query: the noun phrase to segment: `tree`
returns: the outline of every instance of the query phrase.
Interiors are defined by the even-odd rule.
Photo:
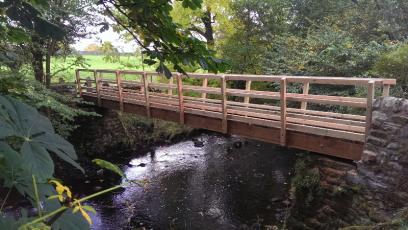
[[[103,43],[100,49],[105,56],[103,59],[108,62],[119,62],[120,60],[120,55],[118,49],[115,47],[114,47],[112,43],[108,41],[107,41]]]
[[[205,43],[193,36],[192,31],[188,29],[184,29],[180,26],[174,23],[170,13],[173,8],[173,4],[171,0],[152,1],[137,0],[130,3],[124,0],[102,0],[98,2],[104,7],[105,11],[116,23],[124,28],[143,49],[148,58],[143,61],[147,64],[152,65],[158,62],[157,72],[163,73],[169,78],[172,74],[165,62],[171,63],[176,71],[185,73],[181,65],[187,65],[191,66],[200,65],[203,69],[215,72],[223,69],[224,65],[221,60],[214,58],[214,52],[207,49]],[[201,7],[201,0],[182,0],[183,7],[194,10]]]
[[[101,49],[101,48],[98,44],[94,43],[89,44],[87,47],[86,46],[84,50],[87,51],[95,52],[99,52]]]

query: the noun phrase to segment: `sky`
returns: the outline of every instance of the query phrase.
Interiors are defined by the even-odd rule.
[[[106,41],[110,41],[120,52],[133,52],[136,50],[137,46],[135,42],[128,42],[121,38],[119,33],[114,32],[111,27],[110,29],[102,33],[97,33],[93,35],[92,34],[90,38],[84,38],[77,41],[73,46],[76,50],[82,51],[89,45],[93,43],[99,44],[99,45]],[[98,28],[88,28],[93,31],[97,31],[100,29]]]

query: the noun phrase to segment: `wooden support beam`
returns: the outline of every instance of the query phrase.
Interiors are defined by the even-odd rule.
[[[184,103],[183,92],[182,75],[178,73],[177,74],[177,84],[178,90],[179,108],[179,120],[181,124],[184,124],[185,121],[184,116]]]
[[[250,91],[251,89],[251,85],[252,81],[251,80],[247,80],[246,83],[245,89],[246,91]],[[245,98],[244,96],[244,103],[249,103],[250,101],[250,97],[246,96]]]
[[[98,106],[101,106],[101,99],[100,84],[100,78],[98,73],[95,69],[94,72],[94,77],[96,89],[97,95],[98,100],[97,101]]]
[[[309,93],[309,89],[310,83],[308,82],[305,83],[304,82],[302,87],[303,91],[303,95],[308,95]],[[302,110],[306,110],[307,108],[307,103],[306,101],[302,101],[301,104],[301,108]]]
[[[390,85],[389,84],[385,84],[384,86],[383,84],[383,91],[382,96],[387,97],[389,96],[390,90]]]
[[[221,83],[222,105],[222,132],[226,134],[227,132],[228,134],[227,114],[227,90],[226,85],[227,87],[226,79],[224,75],[222,75],[221,78]]]
[[[146,114],[149,119],[151,117],[150,108],[149,93],[148,78],[147,73],[144,72],[142,76],[143,76],[142,79],[144,87],[144,88],[143,92],[144,90],[145,102]]]
[[[375,93],[375,83],[374,81],[370,81],[368,84],[367,98],[366,117],[366,130],[365,132],[366,136],[366,140],[371,127],[372,119],[372,110]]]
[[[77,95],[82,96],[82,92],[81,83],[80,73],[79,70],[75,70],[76,79],[77,87]]]
[[[286,94],[287,82],[286,78],[282,78],[280,82],[280,103],[281,109],[280,111],[281,115],[281,119],[280,138],[280,143],[282,146],[286,146],[286,125],[287,125],[286,121],[287,113],[286,109],[287,105]]]
[[[168,90],[168,95],[171,95],[169,96],[173,95],[173,90],[171,86],[174,84],[174,78],[172,77],[170,77],[169,82],[169,86],[170,86]]]
[[[116,80],[118,91],[118,95],[120,107],[120,111],[123,112],[123,97],[122,92],[123,94],[122,85],[122,80],[121,73],[118,69],[116,72]]]
[[[203,81],[202,87],[205,88],[207,88],[208,82],[208,78],[204,78]],[[204,92],[201,94],[201,98],[205,98],[203,99],[207,98],[207,94],[208,93]]]

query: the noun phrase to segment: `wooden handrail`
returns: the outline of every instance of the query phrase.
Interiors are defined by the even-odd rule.
[[[334,137],[337,135],[345,139],[356,141],[364,140],[365,136],[368,132],[371,125],[372,113],[372,107],[376,89],[382,89],[382,96],[389,96],[390,86],[396,84],[396,79],[366,78],[324,77],[294,76],[259,75],[221,74],[208,74],[190,73],[186,76],[176,73],[177,84],[171,79],[167,83],[149,82],[148,76],[163,76],[159,73],[128,70],[98,70],[79,69],[75,71],[78,94],[81,96],[85,95],[98,98],[94,101],[100,106],[105,100],[118,101],[120,111],[125,111],[129,103],[145,106],[147,116],[151,117],[153,112],[155,117],[157,112],[156,108],[179,112],[179,123],[188,123],[187,114],[196,114],[202,116],[208,116],[219,120],[221,127],[219,131],[227,133],[234,129],[236,123],[229,121],[245,122],[250,125],[260,125],[266,127],[280,128],[279,141],[280,145],[291,145],[290,132],[294,131]],[[309,94],[310,84],[337,85],[350,85],[367,87],[367,97],[336,96]],[[367,111],[365,116],[313,110],[307,109],[308,103],[347,106],[357,108],[363,108]],[[278,82],[281,87],[279,92],[253,90],[250,85],[257,81]],[[280,101],[280,107],[268,104],[257,104],[251,103],[251,97],[276,101]],[[302,93],[288,93],[287,88],[289,83],[302,83]],[[245,81],[245,89],[228,88],[228,81]],[[201,85],[189,85],[183,82],[183,78],[189,78],[203,79]],[[208,87],[208,79],[217,79],[220,83],[220,87]],[[81,75],[81,71],[88,72],[93,72],[93,80],[87,80]],[[140,80],[126,80],[126,73],[141,76]],[[102,78],[102,73],[112,73],[116,75],[116,79]],[[301,102],[298,108],[288,107],[288,101]],[[183,94],[187,92],[194,92],[201,94],[194,97]],[[241,97],[242,101],[233,101],[229,96]],[[218,95],[215,99],[209,99],[207,94]],[[178,94],[173,96],[173,91],[177,89]],[[86,86],[82,85],[86,81]]]
[[[317,84],[340,85],[368,86],[368,81],[374,81],[375,87],[381,87],[385,85],[396,85],[396,80],[387,78],[363,78],[341,77],[317,76],[298,76],[276,75],[262,75],[240,74],[223,74],[227,81],[231,80],[256,81],[276,82],[280,82],[283,77],[286,78],[288,83],[304,83]],[[216,79],[220,79],[222,75],[212,74],[188,73],[188,76],[183,76],[186,77],[201,78]],[[144,73],[154,76],[161,76],[162,74],[155,72],[148,72],[129,70],[118,70],[123,74],[134,74],[141,75]],[[95,71],[103,73],[116,73],[117,70],[101,69],[78,69],[78,71],[87,72],[91,72]],[[175,75],[178,73],[172,73]]]

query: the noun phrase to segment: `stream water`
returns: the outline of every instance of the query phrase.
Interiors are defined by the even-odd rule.
[[[92,216],[94,229],[262,229],[281,224],[287,214],[290,177],[295,159],[294,153],[273,145],[254,141],[245,141],[238,138],[204,134],[198,137],[203,143],[203,147],[195,147],[194,142],[190,140],[168,146],[158,147],[153,152],[141,157],[134,158],[124,170],[129,179],[148,180],[146,187],[130,186],[122,190],[91,202],[98,213]]]

